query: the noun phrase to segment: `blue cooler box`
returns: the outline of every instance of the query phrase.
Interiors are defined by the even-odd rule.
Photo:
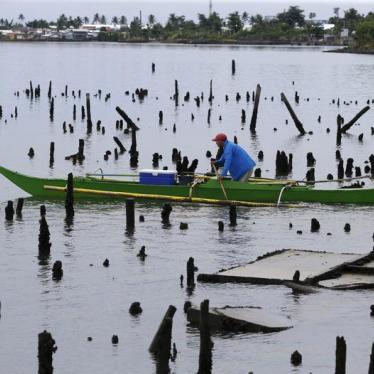
[[[145,169],[139,171],[139,180],[140,184],[157,185],[172,185],[176,184],[176,178],[177,172],[173,170],[161,170]]]

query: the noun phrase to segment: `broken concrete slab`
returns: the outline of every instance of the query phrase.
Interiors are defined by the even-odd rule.
[[[260,257],[246,265],[236,267],[213,274],[199,274],[198,281],[215,282],[230,282],[260,284],[282,284],[300,292],[312,292],[316,291],[315,287],[321,287],[345,289],[362,288],[370,288],[374,287],[374,271],[372,270],[374,265],[374,253],[365,254],[341,253],[334,253],[318,251],[312,251],[292,249],[284,249],[284,250],[272,252]],[[346,273],[355,273],[357,276],[343,277],[341,276]],[[322,282],[332,278],[335,282]],[[364,275],[369,276],[362,281]],[[341,277],[340,281],[336,280]]]

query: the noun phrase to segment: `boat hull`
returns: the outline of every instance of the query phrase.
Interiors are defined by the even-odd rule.
[[[277,203],[281,195],[281,203],[295,203],[302,202],[336,204],[374,204],[374,189],[336,189],[332,190],[318,189],[313,186],[301,186],[297,185],[283,190],[284,184],[258,182],[246,183],[224,180],[223,184],[229,201],[240,202]],[[75,195],[75,199],[108,199],[128,197],[132,195],[143,198],[156,197],[168,199],[170,197],[181,198],[185,201],[202,199],[225,202],[226,198],[220,185],[214,178],[193,187],[182,185],[173,185],[169,186],[140,184],[136,182],[113,180],[85,177],[75,177],[74,182],[74,189],[79,192]],[[66,179],[60,179],[38,178],[21,174],[0,166],[0,173],[20,188],[34,197],[40,199],[64,199],[65,193]]]

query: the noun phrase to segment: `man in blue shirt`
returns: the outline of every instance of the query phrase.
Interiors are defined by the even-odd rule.
[[[224,149],[221,157],[217,160],[211,163],[218,167],[224,167],[221,173],[218,177],[218,179],[222,179],[229,171],[233,180],[236,181],[246,182],[252,174],[254,167],[256,164],[255,162],[242,147],[232,142],[227,140],[227,136],[223,133],[219,133],[211,140],[215,141],[218,147]]]

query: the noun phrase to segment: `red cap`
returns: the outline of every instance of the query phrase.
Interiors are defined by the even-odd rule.
[[[227,140],[227,136],[223,133],[219,133],[215,136],[216,137],[211,140],[213,141],[225,141]]]

